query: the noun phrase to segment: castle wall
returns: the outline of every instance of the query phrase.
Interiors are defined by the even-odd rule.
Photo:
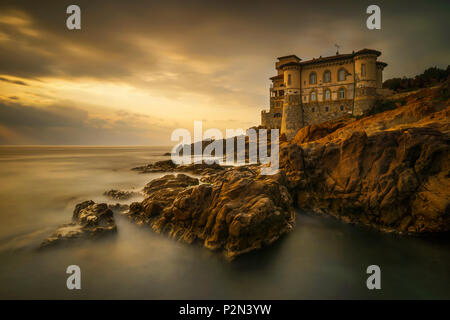
[[[286,88],[281,125],[280,133],[285,135],[288,140],[293,138],[299,129],[303,127],[303,115],[301,103],[301,97],[300,90],[301,86],[300,73],[300,65],[294,63],[283,68],[284,74],[284,83]]]
[[[287,100],[289,101],[284,105],[283,112],[283,116],[281,124],[281,134],[284,134],[288,140],[292,139],[298,131],[299,129],[303,127],[303,112],[302,107],[300,104],[300,95],[291,95]]]
[[[344,100],[340,101],[319,102],[303,103],[303,110],[305,126],[315,124],[317,124],[334,119],[342,117],[352,112],[352,100]]]
[[[328,87],[332,92],[332,100],[337,99],[337,91],[341,86],[347,89],[352,89],[354,81],[353,80],[353,61],[350,59],[339,62],[316,64],[302,67],[301,75],[302,81],[302,96],[303,94],[302,102],[310,102],[311,92],[313,91],[317,91],[317,101],[321,101],[325,100],[324,92]],[[347,74],[344,80],[338,80],[338,73],[341,69],[345,70]],[[330,72],[331,77],[330,82],[325,82],[324,75],[326,71]],[[310,83],[310,76],[312,73],[316,73],[316,83],[314,84]]]
[[[261,116],[261,125],[271,129],[281,129],[282,113],[282,109],[281,109],[277,112],[272,112],[262,111]]]
[[[279,60],[275,65],[278,75],[271,78],[272,82],[269,112],[264,111],[261,115],[262,124],[269,128],[280,128],[281,134],[285,134],[288,139],[292,139],[303,126],[320,123],[342,117],[348,114],[360,115],[370,109],[381,96],[382,78],[382,72],[386,64],[382,62],[376,62],[380,52],[374,50],[364,49],[354,53],[315,59],[304,62],[299,58],[293,55],[278,58]],[[311,81],[311,73],[315,73],[315,81]],[[342,69],[345,75],[342,79],[339,74]]]

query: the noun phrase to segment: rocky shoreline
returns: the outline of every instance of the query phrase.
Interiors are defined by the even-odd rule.
[[[404,234],[436,234],[450,232],[450,109],[448,105],[448,83],[444,86],[422,90],[406,97],[403,105],[391,110],[358,119],[350,117],[302,128],[293,140],[280,144],[280,170],[275,176],[260,175],[260,166],[227,167],[218,165],[196,164],[178,166],[168,160],[131,169],[140,173],[163,172],[171,173],[151,181],[143,188],[144,200],[132,203],[128,208],[120,204],[111,207],[119,210],[133,222],[186,243],[198,242],[208,249],[221,251],[229,258],[269,245],[292,230],[295,225],[295,207],[320,214],[333,216],[345,222],[364,225],[383,231]],[[94,234],[108,234],[116,230],[111,210],[106,204],[85,203],[75,209],[73,222],[58,229],[44,242],[43,246],[71,239],[92,238]],[[132,197],[129,193],[111,189],[106,195],[120,200]],[[187,176],[185,172],[199,177]]]
[[[105,203],[99,204],[94,203],[94,201],[90,200],[76,205],[73,213],[72,222],[59,227],[48,237],[41,243],[40,248],[41,249],[57,245],[73,243],[76,240],[88,240],[97,239],[117,233],[117,229],[112,211]]]

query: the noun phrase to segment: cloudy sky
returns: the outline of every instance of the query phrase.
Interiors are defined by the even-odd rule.
[[[246,128],[259,123],[261,110],[268,107],[269,78],[275,74],[274,65],[276,57],[294,53],[303,59],[334,54],[334,43],[341,44],[341,54],[364,48],[373,48],[383,52],[380,59],[390,64],[385,70],[385,79],[396,76],[412,76],[431,66],[446,67],[450,62],[449,1],[247,1],[195,1],[191,0],[137,1],[38,1],[2,0],[0,4],[0,144],[151,145],[170,145],[170,133],[176,128],[192,129],[194,120],[203,120],[204,128]],[[82,8],[81,31],[69,31],[66,27],[66,7],[76,3]],[[365,27],[367,5],[377,3],[381,8],[381,30],[371,31]]]

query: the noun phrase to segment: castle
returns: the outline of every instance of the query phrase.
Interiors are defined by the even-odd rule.
[[[305,126],[319,123],[344,116],[346,114],[360,115],[372,107],[377,99],[384,93],[382,89],[382,73],[387,64],[376,60],[382,52],[370,49],[363,49],[349,54],[338,54],[332,56],[303,61],[295,55],[279,57],[275,65],[278,74],[271,78],[272,83],[270,87],[270,110],[261,112],[261,125],[271,129],[280,129],[280,134],[285,134],[287,139],[292,139],[300,128]]]

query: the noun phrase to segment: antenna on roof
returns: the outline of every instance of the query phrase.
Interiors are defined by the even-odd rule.
[[[339,49],[341,46],[337,44],[333,45],[336,47],[337,51],[336,50],[336,55],[339,55]]]

